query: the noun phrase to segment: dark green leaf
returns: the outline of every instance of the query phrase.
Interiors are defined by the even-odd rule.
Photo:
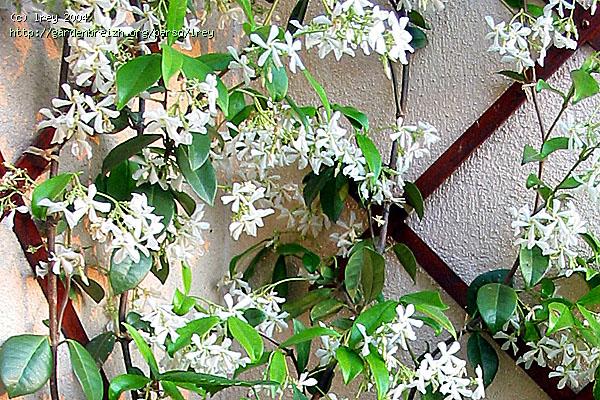
[[[356,346],[361,341],[363,337],[357,327],[358,323],[364,326],[367,334],[371,335],[376,329],[384,323],[390,322],[396,315],[396,308],[399,302],[393,301],[384,301],[386,302],[376,304],[360,314],[356,319],[353,325],[350,336],[348,340],[348,345],[352,347]]]
[[[309,309],[319,302],[323,301],[331,296],[332,289],[326,288],[319,288],[321,289],[311,290],[305,295],[298,299],[293,301],[287,301],[283,306],[283,310],[289,313],[291,318],[294,318],[302,314]]]
[[[198,196],[208,204],[212,206],[216,195],[217,183],[215,172],[209,160],[208,160],[199,168],[195,171],[191,169],[189,158],[185,150],[181,146],[176,149],[177,162],[186,181]]]
[[[216,71],[222,71],[227,69],[233,58],[230,53],[207,53],[195,58],[208,66],[212,69]]]
[[[478,309],[483,319],[490,330],[494,334],[501,330],[504,324],[508,322],[515,312],[517,305],[517,295],[513,288],[503,284],[497,283],[490,283],[481,287],[477,294],[477,303]]]
[[[328,336],[339,337],[340,335],[334,330],[319,326],[314,326],[300,331],[281,343],[279,347],[284,348],[288,347],[309,341],[317,337]]]
[[[158,134],[145,134],[143,135],[135,136],[121,143],[112,149],[104,159],[103,161],[102,168],[103,174],[106,174],[112,170],[124,161],[125,161],[162,137]]]
[[[183,208],[190,217],[195,211],[196,203],[193,198],[184,192],[179,192],[171,190],[172,195]]]
[[[467,311],[472,317],[477,310],[477,293],[480,288],[486,284],[491,283],[501,283],[505,281],[506,277],[510,270],[504,269],[499,269],[486,272],[480,275],[474,279],[467,290]]]
[[[528,249],[526,245],[521,246],[519,258],[521,272],[527,287],[534,287],[544,276],[549,267],[550,263],[549,257],[542,254],[542,250],[538,246]]]
[[[467,345],[467,353],[469,361],[473,367],[481,366],[483,374],[483,380],[486,387],[490,385],[496,375],[498,369],[499,363],[498,355],[492,345],[479,333],[475,331],[469,338]]]
[[[107,194],[119,201],[127,201],[132,199],[131,193],[137,188],[137,183],[133,178],[133,174],[140,168],[138,164],[129,160],[125,160],[112,169],[111,169],[108,177],[101,174],[96,178],[96,185],[99,192]]]
[[[413,9],[408,14],[409,19],[411,23],[423,29],[427,30],[431,29],[431,28],[424,18],[420,13]]]
[[[304,371],[308,364],[310,356],[311,344],[310,340],[298,344],[295,346],[296,348],[298,367],[300,371]],[[294,334],[298,334],[306,329],[302,322],[294,318],[293,323],[293,328]]]
[[[498,72],[498,74],[506,77],[515,81],[523,83],[527,82],[527,80],[524,74],[516,72],[517,71],[507,70],[503,70]]]
[[[215,71],[198,59],[183,55],[183,62],[182,69],[186,77],[192,79],[197,79],[202,82],[204,82],[208,74],[214,74]],[[227,89],[219,77],[216,77],[218,94],[217,103],[223,112],[227,113],[228,109],[229,97]]]
[[[424,215],[424,201],[421,193],[418,187],[414,183],[406,181],[404,188],[404,192],[407,203],[409,205],[414,209],[420,219],[422,219]]]
[[[310,0],[298,0],[291,13],[287,23],[287,30],[292,34],[294,34],[298,28],[295,25],[291,24],[291,21],[297,21],[301,24],[303,23],[306,13],[309,1]]]
[[[421,305],[421,304],[431,306],[442,310],[446,310],[449,308],[442,300],[438,291],[421,291],[419,292],[411,293],[403,296],[399,299],[402,303],[406,304]]]
[[[85,347],[95,361],[97,366],[101,367],[104,363],[113,350],[116,340],[116,335],[112,332],[105,332],[93,338]]]
[[[287,274],[287,269],[284,255],[280,255],[277,259],[273,270],[272,279],[272,283],[275,283],[284,280],[288,277]],[[275,286],[275,290],[277,294],[283,297],[287,297],[288,291],[288,283],[284,282],[279,284]]]
[[[381,292],[383,288],[385,276],[385,261],[382,255],[368,248],[365,248],[363,254],[363,263],[361,273],[361,287],[365,302],[369,303],[374,300]]]
[[[155,208],[153,212],[156,215],[162,216],[162,222],[164,226],[163,230],[167,228],[171,222],[175,214],[176,209],[176,205],[171,191],[166,191],[161,188],[159,184],[144,184],[136,189],[135,192],[145,194],[149,205]]]
[[[416,283],[416,279],[417,263],[416,259],[413,253],[409,247],[402,243],[396,243],[393,247],[393,251],[401,264],[405,270],[410,276],[414,283]]]
[[[304,75],[315,91],[320,99],[326,111],[327,117],[331,119],[331,106],[329,102],[325,91],[323,88],[310,73],[307,69],[303,70]]]
[[[600,87],[594,77],[588,72],[584,70],[580,69],[571,71],[571,77],[573,82],[574,90],[573,105],[584,99],[591,97],[595,95],[600,91]]]
[[[311,309],[310,316],[312,322],[315,322],[325,318],[335,313],[345,306],[343,305],[345,304],[334,298],[331,298],[319,303],[318,303]]]
[[[229,387],[250,387],[260,385],[273,385],[275,382],[267,381],[250,381],[230,379],[224,377],[186,371],[169,371],[159,376],[161,380],[173,382],[179,386],[182,384],[192,384],[204,388],[208,393],[212,394]]]
[[[99,283],[93,280],[88,278],[88,284],[84,283],[82,279],[78,275],[74,275],[73,279],[76,285],[88,294],[96,303],[100,303],[103,299],[105,295],[105,291]]]
[[[117,109],[119,110],[123,108],[131,98],[146,90],[156,82],[161,75],[161,54],[151,54],[137,57],[129,61],[120,67],[117,71],[116,77],[117,95]]]
[[[133,327],[125,323],[123,325],[126,329],[134,341],[140,353],[150,368],[151,374],[154,377],[158,377],[159,373],[158,365],[152,351],[146,342],[137,330]]]
[[[345,202],[348,192],[349,187],[348,178],[340,172],[338,175],[325,182],[324,186],[320,189],[320,198],[321,208],[331,221],[335,223],[338,219],[344,208]]]
[[[390,382],[389,373],[384,361],[378,353],[376,349],[373,345],[370,345],[370,352],[365,358],[365,360],[368,364],[377,389],[377,396],[378,400],[383,400],[385,396],[388,391]]]
[[[102,400],[104,391],[102,379],[95,360],[85,348],[74,340],[67,339],[71,363],[74,372],[82,388],[87,400]]]
[[[412,47],[416,50],[421,49],[427,46],[428,42],[427,35],[423,30],[415,26],[409,26],[405,29],[411,34],[412,38],[410,45]]]
[[[0,349],[0,379],[4,387],[10,398],[27,395],[35,392],[42,388],[50,377],[53,363],[52,353],[48,337],[35,335],[21,335],[11,337],[3,343]]]

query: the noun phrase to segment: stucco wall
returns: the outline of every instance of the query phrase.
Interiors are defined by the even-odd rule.
[[[525,143],[534,143],[538,135],[530,107],[525,106],[467,161],[452,178],[428,199],[425,220],[410,219],[410,224],[467,283],[483,271],[512,265],[516,251],[512,244],[508,207],[532,200],[522,187],[529,170],[519,167],[521,149]],[[508,86],[508,81],[491,73],[501,68],[496,57],[487,54],[485,15],[507,16],[500,2],[495,0],[475,1],[452,1],[445,11],[432,17],[433,28],[429,46],[414,57],[411,75],[408,121],[427,120],[439,129],[443,140],[434,147],[431,159],[423,160],[414,171],[415,178],[460,135]],[[10,27],[21,27],[10,21],[11,9],[0,10],[0,147],[7,160],[14,160],[27,148],[33,137],[37,110],[47,105],[56,92],[60,44],[49,39],[17,39],[9,37]],[[331,100],[343,104],[352,104],[368,113],[373,127],[392,125],[394,112],[390,82],[386,80],[376,58],[344,58],[341,63],[319,61],[313,54],[306,59],[306,63],[330,93]],[[45,328],[41,321],[47,317],[47,305],[12,232],[0,224],[0,242],[4,249],[0,287],[0,342],[11,335],[29,332],[45,333]],[[194,292],[214,295],[215,284],[226,267],[228,259],[254,241],[245,239],[236,244],[227,238],[227,210],[219,206],[206,214],[213,228],[209,238],[209,252],[194,265]],[[548,397],[506,356],[502,354],[500,374],[488,390],[488,400],[542,400]],[[419,272],[415,286],[392,258],[388,260],[386,296],[396,297],[408,291],[431,289],[438,287],[425,273]],[[89,335],[94,336],[102,330],[106,322],[104,315],[88,298],[76,307],[82,313]],[[65,359],[60,383],[65,399],[82,399]],[[292,89],[301,100],[315,99],[314,95],[300,76],[292,81]],[[92,179],[98,170],[98,162],[88,165],[73,161],[68,163],[70,169],[83,169],[85,177]],[[201,48],[222,47],[235,35],[230,32],[218,32],[213,43],[203,43]],[[106,364],[109,375],[122,372],[120,352],[118,348]],[[446,302],[452,305],[451,318],[458,327],[464,320],[464,312],[445,294]],[[175,270],[163,291],[168,299],[180,278]],[[95,150],[104,151],[112,146],[118,138],[102,139]],[[566,65],[571,68],[581,61],[590,49],[583,49]],[[558,107],[558,99],[543,96],[543,108]],[[376,133],[377,141],[387,149],[390,143],[384,135]],[[26,399],[44,399],[47,395],[36,395]],[[556,76],[564,76],[568,70],[564,67]],[[160,288],[150,277],[148,285]],[[587,217],[594,218],[590,209]]]

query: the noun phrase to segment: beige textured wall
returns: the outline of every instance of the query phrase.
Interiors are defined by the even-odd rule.
[[[465,163],[453,177],[427,201],[426,218],[421,222],[413,219],[409,222],[457,273],[469,282],[482,271],[511,265],[516,251],[512,246],[508,208],[530,197],[521,187],[529,171],[518,168],[522,146],[537,139],[531,108],[524,107]],[[417,176],[459,136],[509,85],[504,79],[493,75],[492,71],[501,69],[496,57],[486,54],[484,15],[507,16],[499,1],[455,0],[443,12],[432,17],[433,32],[430,36],[430,46],[415,56],[411,76],[408,121],[427,120],[440,130],[442,141],[434,147],[432,158],[423,161],[413,173]],[[8,32],[11,27],[19,27],[9,20],[11,9],[0,11],[0,147],[6,159],[13,160],[29,145],[33,135],[37,109],[48,105],[56,90],[60,44],[51,40],[10,38]],[[374,127],[392,124],[394,114],[391,87],[375,58],[344,58],[341,63],[319,61],[313,54],[305,61],[330,93],[332,101],[353,105],[367,112]],[[0,289],[0,342],[9,336],[26,332],[45,333],[45,328],[41,322],[47,315],[47,306],[13,234],[0,224],[0,243],[4,249]],[[229,258],[253,241],[245,240],[235,243],[228,239],[226,209],[218,207],[207,214],[213,230],[209,238],[209,253],[198,261],[194,269],[195,292],[215,296],[214,288]],[[489,390],[487,398],[493,400],[542,400],[548,398],[507,356],[501,355],[501,372]],[[401,268],[390,258],[387,273],[386,296],[396,297],[408,291],[434,289],[438,286],[423,272],[418,273],[417,285],[413,285]],[[88,298],[76,306],[85,317],[84,323],[91,337],[100,332],[106,322],[104,315]],[[62,361],[61,384],[66,399],[82,399],[66,361]],[[300,76],[292,82],[292,88],[302,101],[316,98]],[[116,350],[106,365],[110,375],[121,372],[120,351]],[[85,170],[85,176],[92,178],[99,169],[96,161],[93,166],[74,162],[68,168]],[[453,305],[451,315],[454,323],[460,327],[465,313],[445,295],[447,302]],[[163,291],[168,299],[179,279],[175,272]],[[232,36],[228,33],[217,33],[215,45],[226,43]],[[543,98],[543,107],[557,107],[558,99]],[[96,151],[108,150],[115,142],[102,140]],[[568,65],[575,66],[589,50],[584,48]],[[389,142],[382,133],[375,136],[388,152]],[[46,395],[36,395],[26,399],[44,399]],[[565,76],[567,70],[563,68],[556,76]],[[150,277],[148,285],[159,288]]]

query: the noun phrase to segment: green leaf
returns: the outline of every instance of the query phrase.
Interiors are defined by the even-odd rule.
[[[569,148],[569,137],[555,137],[545,141],[542,146],[541,155],[544,159],[554,152],[558,150],[565,150]]]
[[[212,69],[216,71],[221,71],[226,70],[233,59],[232,55],[228,53],[207,53],[195,58],[200,61]]]
[[[577,300],[577,304],[579,304],[583,306],[587,306],[596,305],[600,304],[600,286],[597,286],[591,290],[586,294]]]
[[[326,336],[340,337],[339,333],[331,329],[319,326],[314,326],[298,332],[281,343],[279,347],[284,348],[288,347],[309,341],[317,337]]]
[[[104,363],[113,350],[116,340],[116,335],[112,332],[105,332],[93,338],[89,343],[86,344],[86,349],[95,361],[97,366],[101,367]]]
[[[172,45],[178,38],[171,32],[179,30],[183,27],[185,15],[186,15],[187,4],[187,0],[169,0],[167,19],[168,41],[168,45]]]
[[[170,46],[163,44],[162,49],[162,57],[161,70],[164,83],[168,83],[172,77],[177,75],[180,71],[182,67],[183,63],[183,58],[181,53]],[[174,2],[180,1],[182,0],[171,0]],[[169,35],[171,38],[171,34],[169,31]]]
[[[140,260],[136,263],[128,256],[120,263],[116,263],[112,259],[109,275],[110,284],[117,295],[134,288],[143,280],[150,270],[152,266],[152,257],[147,256],[140,252]]]
[[[101,285],[97,282],[93,280],[88,278],[88,283],[83,282],[80,276],[77,275],[73,276],[73,280],[76,286],[77,286],[84,291],[97,303],[101,302],[105,296],[105,292]]]
[[[357,345],[361,341],[363,337],[357,327],[358,323],[364,326],[367,334],[371,335],[376,329],[384,323],[389,322],[395,318],[396,314],[396,308],[399,302],[393,301],[386,301],[374,305],[361,313],[356,319],[352,327],[350,336],[348,340],[348,346],[353,347]]]
[[[291,318],[294,318],[302,314],[316,304],[331,297],[332,289],[328,288],[319,288],[321,289],[311,290],[305,295],[296,300],[292,301],[288,301],[282,306],[283,310],[289,313]]]
[[[527,82],[527,80],[524,74],[516,72],[517,71],[507,70],[504,70],[497,72],[498,74],[506,77],[515,81],[523,83]]]
[[[308,399],[298,388],[295,384],[292,384],[293,394],[292,400],[308,400]]]
[[[365,357],[365,360],[369,366],[375,385],[377,389],[377,396],[378,400],[383,400],[389,388],[389,382],[390,380],[388,371],[385,363],[373,345],[369,345],[371,352]]]
[[[331,106],[328,99],[325,91],[323,88],[310,73],[307,69],[303,70],[304,75],[317,94],[321,101],[325,109],[328,118],[331,118]]]
[[[472,317],[477,310],[477,294],[480,288],[486,284],[491,283],[503,283],[510,270],[504,269],[499,269],[486,272],[480,275],[474,279],[467,290],[467,311]]]
[[[115,377],[111,380],[108,391],[108,396],[109,400],[118,400],[123,392],[134,390],[142,389],[152,381],[145,376],[134,374],[124,374]]]
[[[341,173],[327,181],[320,190],[320,201],[322,210],[332,222],[336,223],[344,208],[345,202],[349,188],[349,181],[347,177]]]
[[[499,362],[498,356],[492,345],[479,333],[475,331],[469,338],[467,345],[467,354],[469,361],[473,367],[481,366],[483,376],[484,386],[489,386],[492,382],[498,370]]]
[[[167,349],[170,356],[173,356],[174,353],[190,344],[192,336],[195,334],[201,337],[209,331],[220,322],[220,318],[212,316],[214,317],[206,317],[197,319],[189,322],[184,326],[176,330],[179,336],[176,341],[169,344]]]
[[[255,362],[261,358],[264,350],[264,345],[260,336],[254,328],[247,323],[235,317],[230,317],[227,321],[228,328],[232,335],[241,345],[246,351],[252,362]]]
[[[309,1],[310,0],[298,0],[292,11],[288,20],[286,30],[293,34],[299,29],[294,25],[291,24],[291,21],[297,21],[301,24],[303,23],[306,13]]]
[[[483,319],[490,330],[494,334],[501,330],[504,324],[508,322],[516,310],[517,304],[517,295],[513,288],[503,284],[497,283],[490,283],[481,287],[477,294],[477,303],[478,309]]]
[[[424,18],[420,13],[413,9],[408,14],[409,19],[411,23],[423,29],[429,30],[431,28]]]
[[[425,317],[420,318],[428,325],[432,327],[435,331],[436,335],[440,334],[442,328],[449,332],[455,339],[457,336],[454,327],[448,317],[444,314],[443,309],[426,303],[420,304],[414,304],[415,310],[419,313],[423,314]]]
[[[421,305],[426,305],[441,309],[442,310],[446,310],[449,308],[442,300],[438,291],[421,291],[419,292],[411,293],[403,296],[399,299],[402,303],[406,304]]]
[[[424,201],[421,193],[418,187],[414,183],[406,181],[404,188],[404,194],[408,205],[410,205],[415,211],[420,220],[424,215]]]
[[[123,162],[139,152],[162,137],[160,134],[146,134],[135,136],[121,143],[113,148],[103,160],[102,169],[103,174],[106,174]]]
[[[398,260],[405,270],[409,275],[415,284],[416,284],[417,261],[413,253],[409,247],[402,243],[397,243],[393,245],[393,250]]]
[[[355,108],[350,106],[344,106],[337,104],[333,104],[331,108],[335,111],[340,111],[348,120],[352,124],[354,128],[360,131],[362,130],[369,131],[369,123],[368,118],[366,115]]]
[[[573,105],[584,99],[591,97],[595,95],[600,91],[600,87],[594,77],[588,72],[584,70],[580,69],[571,71],[571,76],[573,83],[574,90]]]
[[[183,55],[183,62],[182,69],[185,76],[190,79],[197,79],[202,82],[204,82],[208,74],[214,74],[214,71],[207,65],[198,59]],[[215,75],[216,77],[218,94],[217,103],[225,115],[228,110],[229,99],[228,90],[219,77]]]
[[[382,166],[382,159],[378,149],[373,142],[368,136],[361,134],[357,134],[356,139],[357,143],[360,148],[369,168],[369,171],[373,172],[374,175],[371,179],[376,182],[381,172]]]
[[[142,193],[146,195],[148,201],[148,205],[154,207],[153,213],[158,216],[162,216],[162,222],[164,226],[163,231],[169,226],[175,214],[176,206],[172,192],[163,190],[159,184],[144,184],[135,190],[136,193]]]
[[[548,330],[545,335],[550,335],[558,331],[572,327],[574,324],[574,318],[568,306],[562,303],[557,302],[553,302],[548,305],[549,315]]]
[[[277,259],[273,271],[271,283],[275,283],[284,280],[288,277],[287,274],[287,269],[284,255],[280,255]],[[287,297],[288,291],[288,284],[286,281],[275,286],[274,289],[277,294],[283,297]]]
[[[3,343],[0,349],[0,379],[4,387],[10,398],[18,397],[36,392],[43,387],[50,377],[52,368],[52,353],[48,337],[35,335],[21,335],[11,337]]]
[[[94,359],[84,347],[75,341],[67,339],[71,363],[74,372],[82,388],[87,400],[102,400],[104,394],[102,378]]]
[[[245,14],[248,21],[251,25],[251,27],[253,30],[256,24],[255,22],[251,4],[249,0],[236,0],[240,5]]]
[[[339,365],[343,378],[345,384],[347,385],[359,375],[363,371],[364,367],[364,363],[360,356],[353,350],[349,348],[344,346],[340,346],[336,351],[335,355]]]
[[[582,315],[588,322],[590,327],[594,333],[595,337],[600,337],[600,323],[597,318],[596,314],[593,313],[588,310],[584,307],[579,304],[577,304],[577,306]]]
[[[524,148],[523,153],[521,164],[523,165],[532,162],[538,162],[542,160],[541,156],[536,149],[531,146],[532,145],[527,144]]]
[[[35,188],[32,194],[31,208],[33,216],[42,220],[46,218],[47,207],[39,205],[39,202],[44,199],[48,199],[51,201],[56,201],[63,193],[73,178],[73,174],[69,173],[63,173],[44,181]]]
[[[214,205],[214,201],[217,189],[217,184],[216,175],[213,166],[208,159],[201,167],[196,170],[192,170],[188,155],[183,147],[179,146],[176,150],[176,155],[177,161],[183,175],[187,182],[196,194],[210,206]]]
[[[412,47],[416,50],[421,49],[427,46],[428,42],[427,35],[423,30],[415,26],[409,26],[405,29],[411,34],[412,38],[410,45]]]
[[[185,399],[175,384],[171,382],[167,381],[161,381],[161,385],[166,395],[167,394],[168,395],[170,399],[175,400],[186,400]]]
[[[96,185],[99,192],[107,194],[119,201],[127,201],[131,200],[133,191],[137,189],[137,183],[132,177],[135,172],[140,168],[138,164],[129,160],[125,160],[109,171],[110,172],[108,177],[100,173],[96,179]]]
[[[120,110],[127,104],[130,99],[152,86],[161,76],[161,54],[151,54],[137,57],[129,61],[120,67],[117,71],[116,77],[117,95],[117,109]]]
[[[346,266],[344,273],[344,284],[347,292],[353,299],[357,299],[359,285],[361,278],[361,274],[365,255],[364,248],[360,248],[360,249],[351,254]]]
[[[236,268],[237,264],[242,258],[255,250],[261,246],[267,240],[263,240],[250,247],[243,252],[242,253],[235,256],[230,260],[229,267],[229,272],[232,277],[236,274]]]
[[[363,263],[361,273],[361,288],[366,303],[369,303],[379,296],[383,288],[385,276],[385,261],[382,255],[368,248],[365,248],[363,254]]]
[[[229,387],[251,387],[259,385],[273,385],[274,383],[270,381],[250,381],[230,379],[219,376],[192,372],[190,371],[170,371],[160,375],[160,380],[169,381],[181,386],[181,384],[190,384],[198,386],[205,389],[208,393],[212,394]]]
[[[542,251],[537,245],[530,249],[529,250],[525,244],[521,248],[519,257],[520,267],[525,283],[528,288],[535,286],[544,276],[549,267],[550,263],[549,257],[542,254]]]
[[[188,295],[191,289],[192,277],[192,273],[191,269],[187,264],[183,263],[182,264],[182,281],[184,288],[184,293]]]
[[[192,170],[196,170],[202,166],[208,159],[210,151],[211,143],[210,137],[208,134],[196,133],[192,133],[192,144],[188,148],[189,163]]]
[[[310,318],[313,323],[328,317],[337,312],[344,307],[345,304],[334,298],[330,298],[322,302],[317,303],[311,310],[310,314]]]
[[[128,324],[124,323],[123,324],[134,341],[140,353],[148,365],[152,376],[155,377],[159,376],[159,372],[158,365],[152,351],[146,342],[136,329]]]
[[[270,76],[271,80],[265,78],[265,87],[270,96],[273,100],[277,102],[282,101],[285,97],[288,91],[288,85],[289,85],[287,73],[285,67],[276,67],[271,60],[264,65],[265,75]]]
[[[304,371],[308,364],[310,357],[311,345],[311,341],[306,341],[301,343],[300,343],[295,346],[296,350],[298,367],[300,371]],[[302,322],[296,319],[293,319],[293,331],[295,335],[307,329],[302,323]]]
[[[186,213],[190,216],[195,212],[196,207],[196,203],[194,199],[185,192],[180,192],[173,190],[171,190],[172,195],[183,208]]]
[[[287,377],[288,373],[287,366],[284,354],[279,350],[272,352],[271,359],[269,363],[268,369],[269,373],[268,375],[270,380],[276,382],[280,384],[284,383]]]
[[[196,299],[183,293],[178,289],[176,289],[172,302],[173,306],[173,312],[177,315],[182,316],[188,313],[196,304]]]

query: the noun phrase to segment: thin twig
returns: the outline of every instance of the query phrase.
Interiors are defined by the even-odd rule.
[[[130,341],[128,338],[123,338],[125,339],[119,341],[121,346],[123,356],[123,360],[125,365],[126,373],[129,373],[133,366],[131,356],[129,345]],[[121,325],[125,321],[127,313],[128,291],[121,294],[119,302],[119,323],[116,330],[120,331]],[[138,400],[139,398],[138,394],[136,390],[131,390],[131,396],[132,400]]]

